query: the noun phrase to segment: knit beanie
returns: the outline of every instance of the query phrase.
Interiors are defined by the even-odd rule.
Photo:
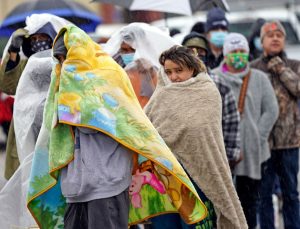
[[[211,30],[218,28],[220,28],[220,27],[225,29],[228,30],[228,27],[229,23],[225,16],[225,12],[220,8],[216,7],[218,8],[213,8],[207,12],[207,18],[205,26],[205,31],[208,32]]]
[[[238,49],[242,49],[249,53],[249,47],[247,39],[241,34],[237,33],[231,33],[227,35],[224,42],[223,50],[223,54],[224,56],[233,51]]]
[[[261,27],[260,36],[261,41],[262,41],[265,35],[269,32],[274,31],[278,31],[282,32],[284,36],[286,36],[286,32],[282,24],[278,21],[270,21],[272,22],[267,22]]]

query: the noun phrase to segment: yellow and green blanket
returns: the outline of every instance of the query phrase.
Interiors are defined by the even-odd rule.
[[[77,27],[71,25],[62,29],[58,35],[64,34],[64,42],[68,51],[66,59],[62,66],[57,63],[53,68],[50,87],[44,113],[44,119],[35,150],[28,193],[28,207],[40,228],[63,228],[63,219],[65,204],[65,199],[62,195],[60,187],[60,169],[66,166],[73,160],[74,145],[73,126],[92,128],[105,133],[138,155],[137,165],[133,174],[134,190],[131,194],[131,200],[129,224],[135,224],[153,216],[170,212],[178,212],[186,222],[190,224],[200,221],[206,217],[207,211],[186,173],[146,116],[141,108],[132,88],[130,81],[124,71],[114,60],[101,50],[101,46],[92,41],[90,37]]]

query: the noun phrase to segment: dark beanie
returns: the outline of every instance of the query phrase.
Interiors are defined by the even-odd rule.
[[[228,27],[229,23],[225,16],[225,12],[220,8],[216,7],[218,8],[213,8],[207,12],[207,18],[205,26],[205,31],[208,32],[211,30],[218,28],[223,28],[227,30],[228,30]]]
[[[64,43],[64,34],[66,33],[62,33],[56,40],[53,47],[53,56],[56,57],[59,55],[63,55],[65,58],[67,54],[67,50]]]
[[[196,32],[200,34],[204,33],[205,31],[205,23],[203,22],[198,21],[200,22],[196,22],[191,29],[191,32]]]

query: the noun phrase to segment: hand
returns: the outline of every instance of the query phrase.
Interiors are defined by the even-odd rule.
[[[284,69],[285,65],[281,58],[279,56],[275,56],[277,57],[274,57],[269,61],[267,66],[268,70],[270,70],[272,72],[276,73],[281,74]]]
[[[240,152],[240,154],[239,158],[238,158],[235,160],[233,160],[229,161],[229,165],[232,171],[238,163],[242,161],[244,157],[243,156],[243,152]]]
[[[12,34],[11,44],[8,51],[18,53],[20,51],[20,47],[21,47],[23,43],[24,37],[28,37],[29,35],[28,30],[24,29],[25,28],[21,28],[17,30]]]

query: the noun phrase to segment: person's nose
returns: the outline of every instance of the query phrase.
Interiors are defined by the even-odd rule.
[[[170,79],[171,77],[171,81],[175,81],[177,78],[177,74],[174,72],[172,73]]]

